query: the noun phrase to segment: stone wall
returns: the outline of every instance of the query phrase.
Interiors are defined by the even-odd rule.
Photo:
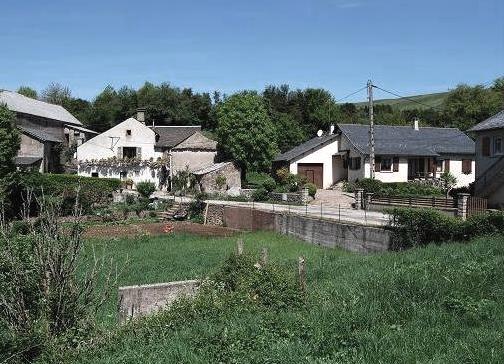
[[[271,200],[280,202],[296,204],[302,205],[306,203],[308,200],[308,190],[304,190],[300,192],[291,193],[287,193],[271,192],[270,191],[269,196]]]
[[[168,307],[176,300],[184,296],[194,296],[199,285],[199,281],[193,280],[181,281],[155,284],[119,287],[118,297],[119,317],[119,322],[121,323],[130,319],[148,314]]]
[[[234,229],[251,231],[262,230],[275,231],[287,235],[292,236],[313,244],[328,247],[339,247],[351,251],[367,253],[388,250],[390,245],[391,231],[381,228],[340,222],[333,220],[316,218],[293,214],[283,214],[236,206],[219,206],[220,210],[209,204],[209,210],[213,210],[213,221],[217,221],[224,226]],[[220,219],[218,215],[222,213]]]
[[[224,222],[223,216],[224,218],[224,205],[221,205],[207,204],[206,210],[205,223],[209,225],[223,226],[224,225],[223,220]]]

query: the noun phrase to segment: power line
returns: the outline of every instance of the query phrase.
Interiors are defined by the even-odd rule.
[[[404,96],[382,88],[376,85],[372,85],[372,87],[376,88],[382,91],[390,94],[405,100],[407,100],[411,102],[416,103],[425,107],[434,109],[438,111],[442,111],[442,110],[438,108],[431,105],[426,104],[418,101],[414,99]]]
[[[336,104],[337,103],[346,99],[362,91],[368,87],[366,86],[363,87],[356,91],[349,94],[342,98],[335,100]]]

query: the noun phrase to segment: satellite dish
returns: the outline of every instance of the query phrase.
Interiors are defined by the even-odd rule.
[[[332,123],[330,126],[330,133],[331,135],[334,134],[335,127]]]
[[[320,137],[323,135],[323,131],[322,130],[318,130],[317,132],[317,136]]]

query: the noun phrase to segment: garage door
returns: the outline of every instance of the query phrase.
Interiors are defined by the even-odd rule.
[[[306,177],[308,181],[315,184],[319,188],[323,188],[323,164],[313,163],[299,163],[298,166],[298,174]]]

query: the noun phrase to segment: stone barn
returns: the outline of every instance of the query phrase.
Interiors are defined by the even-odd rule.
[[[238,195],[240,193],[241,185],[241,169],[232,162],[221,162],[192,172],[196,176],[197,186],[201,192],[210,193],[225,193]]]

